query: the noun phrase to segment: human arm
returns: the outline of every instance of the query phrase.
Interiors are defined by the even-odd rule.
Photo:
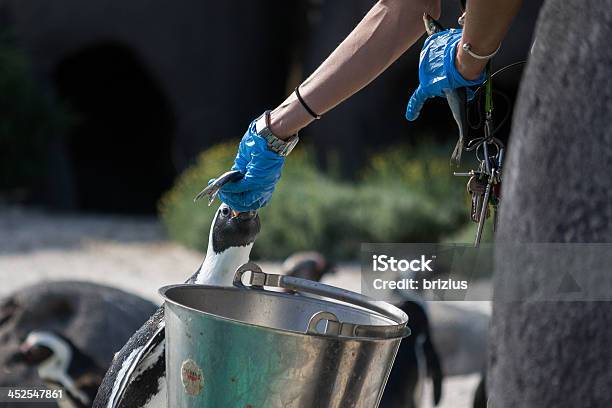
[[[413,44],[424,33],[423,12],[435,17],[439,16],[440,0],[379,0],[352,32],[309,78],[300,85],[301,95],[311,110],[320,115],[328,111],[372,81]],[[252,210],[265,206],[269,201],[283,166],[284,158],[272,160],[266,149],[266,143],[261,141],[252,124],[243,139],[233,168],[241,171],[245,176],[240,182],[227,184],[219,193],[222,200],[232,207]],[[466,40],[473,41],[472,50],[476,52],[486,49],[491,42],[497,46],[505,34],[520,4],[520,0],[470,0],[466,22]],[[314,119],[292,93],[283,103],[271,112],[269,126],[272,133],[280,139],[288,139]],[[460,53],[462,72],[468,75],[475,72],[477,77],[483,66],[481,61],[471,61]],[[412,119],[416,118],[424,100],[433,95],[423,94],[418,109]],[[472,85],[457,74],[462,80],[459,86]],[[483,37],[488,39],[482,43],[476,42]],[[263,184],[256,180],[273,180]],[[454,63],[449,63],[453,70],[457,73]],[[255,173],[266,177],[252,177]],[[455,53],[450,59],[455,62]]]
[[[367,85],[379,75],[424,34],[422,18],[424,12],[437,17],[440,12],[440,0],[382,0],[377,2],[362,20],[348,36],[332,53],[300,86],[300,93],[310,108],[319,115],[328,111]],[[301,105],[294,92],[284,102],[271,112],[271,130],[278,138],[287,139],[315,119]]]
[[[321,65],[300,87],[301,95],[310,107],[319,114],[326,112],[368,84],[374,79],[421,37],[424,31],[422,16],[425,12],[435,16],[439,16],[440,0],[379,0],[351,33]],[[241,171],[245,176],[239,181],[226,184],[219,192],[220,199],[234,209],[240,211],[256,210],[266,205],[269,201],[279,178],[284,162],[284,157],[277,155],[266,146],[266,141],[257,133],[254,121],[249,127],[240,144],[233,169]],[[270,114],[269,128],[276,137],[286,139],[292,137],[297,131],[310,123],[314,119],[300,103],[294,93]]]
[[[484,81],[483,71],[488,61],[487,57],[495,54],[513,19],[520,7],[522,0],[469,0],[466,11],[463,30],[452,29],[433,34],[426,40],[422,50],[419,66],[419,86],[411,97],[406,110],[406,119],[413,121],[418,117],[421,109],[427,99],[436,96],[445,96],[447,92],[453,89],[478,85]],[[464,46],[469,47],[469,51],[464,50]]]
[[[506,34],[514,17],[518,12],[523,0],[469,0],[467,4],[463,34],[458,47],[455,61],[457,69],[464,78],[470,80],[477,79],[488,61],[475,59],[462,49],[464,43],[471,44],[471,50],[478,55],[489,55],[497,50]]]

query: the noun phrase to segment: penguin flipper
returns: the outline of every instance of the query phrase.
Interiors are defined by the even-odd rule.
[[[120,406],[121,401],[133,378],[132,377],[140,364],[157,346],[165,340],[165,323],[160,322],[160,324],[149,340],[138,353],[138,355],[132,361],[121,380],[121,384],[118,391],[115,395],[115,397],[111,402],[111,407],[116,407]]]

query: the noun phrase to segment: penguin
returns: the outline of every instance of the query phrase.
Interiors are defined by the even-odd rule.
[[[19,350],[13,358],[14,362],[22,362],[28,365],[36,367],[40,379],[51,389],[61,389],[64,393],[63,398],[56,400],[60,408],[82,408],[91,407],[99,386],[106,370],[98,365],[95,361],[80,350],[67,338],[59,334],[48,331],[34,331],[29,333]]]
[[[434,406],[438,405],[442,396],[443,373],[441,360],[434,344],[431,333],[428,314],[422,301],[416,300],[407,300],[397,306],[409,316],[409,326],[411,330],[411,335],[402,340],[380,404],[380,408],[416,408],[420,406],[423,399],[423,387],[428,377],[432,380],[433,400]]]
[[[167,406],[165,370],[165,357],[164,310],[162,305],[128,341],[122,349],[116,354],[112,364],[105,376],[93,404],[94,408],[154,408]],[[260,229],[260,220],[256,211],[238,213],[225,204],[221,204],[214,217],[210,231],[207,252],[204,260],[198,269],[185,283],[221,286],[232,286],[235,271],[242,265],[249,261],[251,249]]]
[[[103,373],[110,367],[114,354],[159,306],[136,295],[114,288],[89,282],[69,281],[47,281],[28,286],[14,291],[0,301],[0,387],[13,387],[17,384],[23,386],[45,388],[48,384],[41,378],[36,361],[25,360],[23,352],[28,344],[34,344],[33,337],[29,337],[33,332],[52,333],[43,337],[57,339],[52,344],[68,344],[77,365],[69,368],[70,372],[77,367],[83,367],[83,373],[74,374],[81,387],[85,387],[85,379],[87,373],[94,374]],[[95,395],[95,391],[92,387],[90,398],[90,407]],[[44,348],[31,349],[43,352]],[[102,380],[101,375],[97,384]]]
[[[286,259],[281,267],[283,274],[300,278],[316,281],[320,281],[323,276],[335,272],[335,265],[318,252],[312,251],[307,252],[297,252]]]

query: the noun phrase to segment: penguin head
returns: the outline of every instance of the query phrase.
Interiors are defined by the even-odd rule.
[[[81,404],[86,406],[90,406],[90,397],[88,396],[76,386],[74,380],[68,371],[75,356],[79,352],[69,340],[58,334],[48,331],[32,331],[28,335],[20,347],[20,353],[24,362],[29,365],[37,367],[39,377],[45,382],[59,385],[66,390],[70,397]]]
[[[62,384],[65,377],[73,355],[70,345],[61,337],[53,332],[45,331],[31,331],[20,346],[19,351],[22,360],[25,364],[36,367],[39,376],[43,381],[58,384]]]
[[[198,271],[186,282],[191,283],[221,286],[232,286],[235,272],[240,266],[249,261],[250,254],[252,246],[260,229],[260,220],[256,211],[242,212],[233,211],[227,204],[221,204],[216,213],[210,229],[208,247],[205,259]]]
[[[34,331],[29,333],[25,340],[21,345],[19,349],[19,354],[23,362],[28,365],[41,367],[42,366],[55,366],[59,370],[68,367],[72,353],[70,349],[70,345],[61,337],[51,332],[45,331]]]
[[[298,252],[293,254],[284,261],[281,267],[284,274],[295,277],[316,281],[320,281],[325,275],[336,273],[336,265],[320,253],[313,251],[309,252]]]
[[[210,233],[209,241],[209,245],[216,254],[220,253],[231,247],[243,247],[253,243],[260,230],[260,222],[259,217],[256,211],[238,212],[232,209],[226,204],[222,204],[216,213]]]

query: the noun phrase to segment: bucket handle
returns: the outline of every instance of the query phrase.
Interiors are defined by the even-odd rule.
[[[364,295],[318,282],[300,278],[276,274],[270,274],[263,272],[257,263],[249,262],[239,267],[235,274],[233,283],[235,287],[246,288],[263,289],[264,287],[281,288],[297,293],[305,293],[328,298],[364,308],[384,316],[394,321],[397,325],[361,325],[343,322],[339,322],[338,318],[330,312],[319,312],[314,314],[309,321],[308,332],[317,334],[316,327],[319,321],[324,319],[328,321],[325,334],[360,337],[403,337],[409,334],[410,330],[405,326],[409,318],[401,309],[382,301],[377,301]],[[246,272],[251,272],[247,282],[243,284],[243,277]]]
[[[308,324],[307,333],[315,334],[338,335],[340,332],[339,328],[340,324],[339,320],[336,315],[330,312],[324,311],[319,311],[312,315],[310,319]],[[322,321],[327,322],[324,334],[317,330],[317,325]]]

